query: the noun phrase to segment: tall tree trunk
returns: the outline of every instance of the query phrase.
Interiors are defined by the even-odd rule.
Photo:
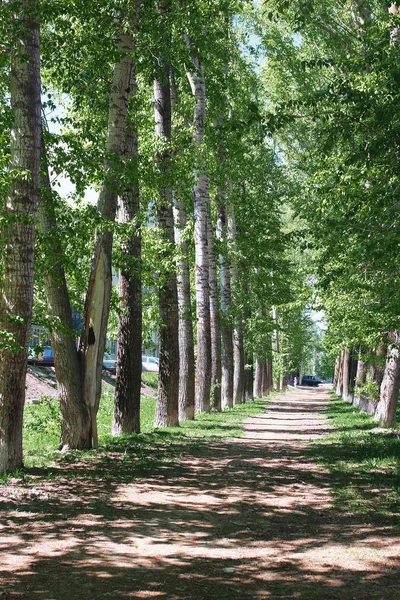
[[[35,228],[35,218],[37,205],[40,153],[41,108],[40,91],[40,37],[37,17],[38,3],[34,0],[22,0],[16,3],[13,27],[17,32],[11,59],[10,83],[12,118],[10,149],[11,158],[10,167],[16,174],[6,201],[5,215],[6,219],[5,229],[2,233],[2,269],[0,312],[0,328],[3,337],[0,341],[0,473],[22,467],[22,424],[25,396],[25,385],[29,336],[33,296],[33,263]]]
[[[274,389],[273,378],[273,362],[272,358],[270,358],[267,360],[268,372],[268,378],[269,382],[268,389],[268,393]]]
[[[202,64],[194,52],[194,44],[187,35],[186,40],[191,57],[193,69],[188,75],[193,95],[196,99],[194,114],[194,144],[199,152],[197,163],[194,173],[195,182],[194,189],[194,221],[195,255],[196,312],[197,324],[197,360],[195,384],[195,409],[197,413],[210,411],[211,374],[211,338],[209,292],[209,267],[207,221],[209,198],[208,178],[205,169],[204,159],[201,154],[203,141],[206,109],[206,99],[205,84]]]
[[[387,350],[386,346],[384,342],[380,342],[374,354],[376,356],[376,360],[372,360],[369,369],[369,379],[375,383],[380,388],[383,380],[384,374],[384,368],[381,362],[386,354],[386,350]]]
[[[219,255],[220,269],[220,286],[222,326],[221,327],[221,360],[222,364],[221,385],[221,402],[222,408],[233,407],[233,386],[234,372],[233,349],[233,330],[229,314],[231,303],[231,268],[230,261],[227,250],[228,224],[225,192],[221,189],[216,200],[217,208],[217,237],[225,250]]]
[[[274,362],[275,366],[280,360],[280,345],[278,325],[278,311],[274,306],[272,309],[272,317],[274,324],[273,337],[273,341],[272,346],[275,359]],[[277,373],[277,377],[275,379],[276,389],[281,390],[281,368],[279,364],[279,369]]]
[[[245,371],[244,394],[244,402],[254,401],[254,373],[253,356],[249,353],[245,352]]]
[[[61,436],[62,446],[77,449],[87,449],[91,447],[90,430],[90,416],[88,408],[83,399],[83,386],[81,366],[76,343],[76,335],[73,329],[71,305],[63,266],[64,258],[63,250],[58,243],[55,247],[53,240],[57,240],[57,223],[55,210],[56,200],[52,191],[46,160],[45,146],[43,141],[42,146],[42,169],[40,181],[40,194],[38,208],[37,229],[46,250],[46,255],[52,258],[43,274],[48,305],[52,316],[56,319],[57,324],[53,329],[51,334],[53,351],[55,356],[55,368],[59,394],[62,419],[61,426]]]
[[[263,373],[265,360],[258,354],[256,357],[256,362],[254,382],[254,396],[258,398],[262,397],[262,391]]]
[[[235,319],[233,338],[234,374],[233,393],[234,405],[243,402],[244,388],[244,346],[243,327],[242,314],[237,312]],[[236,250],[236,225],[233,205],[230,205],[228,215],[228,232],[234,254]],[[236,258],[231,264],[231,273],[232,283],[238,287],[239,282],[239,272]]]
[[[337,356],[335,361],[335,365],[333,383],[333,388],[336,389],[337,384],[338,380],[340,365],[340,358],[341,357]]]
[[[159,309],[160,321],[159,334],[160,354],[158,392],[155,419],[155,427],[175,426],[179,425],[179,411],[178,407],[179,393],[179,338],[178,334],[179,324],[178,302],[176,268],[174,264],[169,269],[164,268],[161,274],[161,284],[159,288]],[[170,66],[165,57],[161,56],[158,61],[160,66],[156,69],[154,82],[155,114],[155,131],[157,136],[165,142],[165,149],[157,155],[157,161],[159,173],[162,177],[160,184],[164,182],[164,186],[159,189],[159,197],[156,202],[156,209],[157,225],[160,230],[163,241],[167,247],[173,248],[175,243],[174,234],[173,199],[172,189],[169,183],[171,168],[171,98],[169,78]],[[166,260],[172,260],[166,249],[162,258]],[[161,8],[161,15],[165,16],[165,9]]]
[[[211,208],[208,204],[207,227],[208,253],[209,259],[209,288],[210,310],[211,348],[212,367],[211,368],[211,394],[213,398],[213,407],[216,411],[220,412],[222,408],[221,403],[221,379],[222,375],[221,354],[221,324],[219,307],[217,274],[216,257],[215,251],[213,227],[211,219]]]
[[[355,385],[354,396],[354,405],[359,407],[362,402],[361,387],[365,384],[366,380],[367,367],[366,362],[362,360],[361,355],[361,351],[357,364],[357,369]]]
[[[349,403],[354,403],[354,397],[356,382],[358,363],[354,350],[352,349],[350,353],[349,370],[349,384],[348,399]]]
[[[178,402],[179,408],[179,421],[194,420],[195,390],[194,333],[193,328],[190,275],[190,266],[189,245],[185,235],[187,224],[187,211],[185,202],[177,192],[174,199],[175,240],[180,258],[177,267],[177,284],[179,319],[179,398]],[[172,114],[178,103],[178,91],[176,86],[174,69],[171,64],[170,69],[171,99]]]
[[[141,228],[138,219],[140,208],[140,193],[137,175],[135,179],[123,193],[121,198],[120,221],[124,224],[131,224],[133,231],[127,235],[123,251],[119,280],[122,312],[119,320],[117,374],[112,432],[115,436],[124,433],[140,433],[140,409],[142,364],[141,360],[142,340],[142,288],[141,265]],[[138,172],[138,139],[136,123],[128,118],[124,155],[126,159],[126,166],[132,176]],[[134,66],[131,73],[131,96],[135,95],[137,86]],[[136,14],[137,19],[139,6],[137,5]]]
[[[194,420],[195,394],[194,340],[191,299],[190,284],[189,250],[188,243],[185,239],[181,239],[181,232],[185,230],[187,222],[187,218],[186,207],[183,201],[176,201],[175,233],[177,246],[179,247],[181,259],[178,264],[178,275],[177,279],[178,287],[179,325],[179,357],[180,361],[179,376],[179,421]]]
[[[344,400],[349,401],[350,394],[349,393],[349,386],[350,364],[350,350],[347,348],[345,348],[343,358],[343,366],[342,373],[343,385],[342,396]]]
[[[400,388],[400,362],[399,351],[400,335],[396,332],[389,334],[389,338],[392,343],[388,347],[387,351],[386,364],[380,392],[380,398],[375,413],[374,420],[378,422],[381,427],[396,427],[396,413]]]
[[[342,350],[340,356],[339,363],[339,367],[337,380],[337,384],[335,390],[335,391],[338,396],[342,396],[343,392],[343,372],[344,354],[344,350]]]
[[[106,340],[112,285],[112,255],[113,235],[111,227],[98,233],[95,244],[85,305],[83,333],[80,344],[83,372],[83,388],[84,400],[90,411],[91,419],[91,436],[94,449],[98,447],[97,421],[96,417],[101,394],[102,368]],[[105,162],[105,181],[99,198],[98,209],[103,219],[111,224],[115,221],[120,184],[115,174],[115,161],[120,159],[124,148],[125,134],[127,119],[128,99],[131,78],[133,39],[132,34],[122,33],[117,46],[123,58],[114,66],[111,88],[109,106],[108,129],[106,149],[107,158]],[[63,440],[63,444],[68,444],[68,440]]]

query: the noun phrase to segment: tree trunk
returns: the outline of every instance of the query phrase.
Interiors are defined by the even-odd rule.
[[[178,406],[179,394],[179,319],[176,269],[174,263],[172,267],[164,268],[160,275],[161,283],[159,290],[159,311],[160,319],[159,336],[160,352],[158,394],[156,407],[155,422],[155,427],[175,426],[179,425],[179,410]],[[159,189],[159,197],[156,202],[156,210],[157,224],[166,248],[173,248],[175,243],[174,234],[173,199],[172,189],[168,184],[171,168],[171,97],[169,80],[170,66],[165,57],[161,56],[156,70],[154,83],[155,113],[155,131],[157,136],[165,142],[165,149],[156,155],[159,173],[162,177],[160,184],[164,182],[164,186]],[[161,258],[165,261],[170,261],[171,257],[167,249]]]
[[[55,368],[59,394],[62,419],[61,424],[61,446],[65,448],[82,449],[89,449],[91,445],[89,411],[83,399],[83,386],[81,366],[76,343],[76,335],[73,329],[71,306],[63,265],[64,257],[62,249],[58,243],[55,247],[53,240],[57,240],[57,223],[55,211],[56,199],[51,189],[50,180],[46,160],[45,146],[43,141],[42,146],[42,169],[40,181],[40,194],[38,208],[37,228],[48,257],[52,257],[48,267],[43,274],[45,289],[50,312],[57,322],[51,333],[52,345],[55,358]]]
[[[178,193],[175,197],[174,207],[175,239],[180,259],[177,265],[177,285],[179,320],[179,398],[178,402],[179,408],[179,421],[194,420],[195,384],[194,339],[191,298],[190,267],[189,245],[185,235],[185,230],[187,226],[187,211],[185,201],[181,199]],[[178,91],[176,86],[174,69],[171,64],[170,69],[171,99],[172,114],[178,103]]]
[[[229,314],[228,315],[231,305],[231,282],[230,261],[227,255],[228,220],[225,199],[225,193],[220,189],[217,201],[217,237],[225,249],[220,255],[219,259],[220,265],[220,285],[222,328],[221,329],[221,354],[222,364],[221,387],[221,402],[222,408],[233,407],[233,383],[234,373],[233,350],[233,330]]]
[[[349,403],[354,403],[354,397],[356,382],[357,371],[358,365],[358,361],[355,357],[354,350],[351,350],[350,354],[349,371],[349,386],[348,399]]]
[[[221,327],[219,307],[217,274],[216,259],[213,228],[211,218],[211,208],[208,204],[207,225],[208,255],[209,259],[209,289],[210,311],[211,347],[211,356],[212,360],[211,375],[211,395],[213,398],[213,407],[216,411],[220,412],[222,408],[221,403],[221,379],[222,375],[221,354]]]
[[[249,353],[245,352],[245,370],[244,393],[244,402],[254,401],[254,375],[253,356]]]
[[[388,345],[386,363],[380,394],[380,398],[375,413],[374,420],[378,422],[381,427],[396,427],[396,413],[398,402],[398,397],[400,389],[400,367],[399,350],[398,345],[400,341],[400,337],[397,332],[390,335],[390,339],[397,345],[392,344]]]
[[[335,390],[335,391],[338,396],[342,396],[343,392],[343,370],[344,356],[344,352],[342,349],[339,361],[339,368],[338,373],[337,384]]]
[[[272,391],[273,391],[274,387],[273,382],[273,361],[270,357],[267,361],[267,366],[268,386],[268,393]]]
[[[22,0],[16,4],[13,27],[19,29],[11,57],[10,87],[12,115],[12,123],[10,147],[10,167],[16,174],[7,198],[5,211],[6,223],[2,232],[2,270],[0,312],[0,328],[2,335],[0,342],[0,473],[22,467],[22,423],[24,406],[28,348],[33,296],[33,286],[35,219],[37,205],[40,151],[41,111],[40,86],[40,41],[39,24],[36,20],[38,4],[35,0]]]
[[[94,448],[98,447],[97,422],[96,417],[101,394],[102,374],[102,366],[105,348],[112,286],[112,271],[111,267],[113,236],[111,229],[106,229],[98,234],[95,244],[85,305],[83,334],[80,343],[80,349],[82,357],[84,400],[90,411],[92,444]],[[123,32],[117,44],[123,58],[114,66],[109,105],[108,130],[106,148],[107,158],[105,164],[105,181],[99,198],[98,209],[104,220],[111,223],[115,221],[120,184],[115,175],[115,161],[121,157],[124,147],[126,124],[132,65],[133,36]]]
[[[333,389],[337,389],[336,388],[338,381],[339,372],[340,366],[340,357],[338,356],[335,361],[334,379],[333,380]]]
[[[256,357],[256,363],[254,383],[254,396],[258,398],[262,397],[262,387],[263,375],[264,365],[265,361],[258,354]]]
[[[194,175],[195,182],[194,189],[194,221],[195,255],[196,312],[197,324],[197,360],[195,384],[195,409],[197,413],[210,411],[211,374],[211,338],[209,292],[209,269],[207,219],[209,200],[208,178],[206,173],[204,160],[201,155],[205,121],[206,101],[205,84],[203,70],[200,60],[194,54],[194,44],[186,35],[186,41],[190,52],[193,69],[188,75],[193,95],[196,99],[194,114],[194,145],[199,150]]]
[[[276,389],[281,390],[281,376],[280,355],[280,345],[279,341],[278,320],[278,313],[276,308],[272,308],[272,316],[274,324],[273,337],[273,342],[274,364],[279,366],[278,372],[277,372],[275,381],[276,383]]]
[[[179,357],[180,361],[179,376],[179,421],[194,420],[195,394],[194,342],[190,285],[189,247],[187,241],[181,238],[181,232],[186,228],[187,220],[186,206],[183,202],[178,200],[175,219],[176,225],[175,230],[176,242],[180,250],[180,256],[183,257],[178,264],[178,275],[177,279],[178,287],[179,325]]]
[[[355,386],[354,395],[354,406],[360,406],[362,399],[360,388],[365,384],[366,380],[367,367],[366,363],[359,357],[357,364],[357,369]]]
[[[345,401],[351,402],[349,391],[349,386],[350,364],[350,350],[347,348],[345,348],[343,358],[342,378],[343,382],[342,396]]]
[[[140,208],[140,196],[137,176],[128,188],[123,193],[121,199],[120,222],[124,224],[131,224],[133,231],[127,235],[124,245],[119,279],[122,312],[119,319],[117,373],[112,431],[115,436],[124,433],[140,433],[140,409],[142,364],[141,360],[142,342],[142,298],[141,263],[141,228],[138,219]],[[138,146],[137,125],[129,119],[126,132],[125,155],[128,169],[131,174],[137,173],[138,163]],[[131,73],[131,96],[136,95],[136,76],[134,66]]]
[[[242,314],[238,311],[235,318],[233,337],[234,376],[233,387],[233,400],[235,405],[243,402],[244,388],[244,346],[243,329]],[[236,225],[233,205],[230,205],[228,216],[228,233],[231,243],[234,253],[236,249]],[[238,285],[239,279],[239,273],[237,261],[233,260],[231,266],[231,276],[233,284]]]

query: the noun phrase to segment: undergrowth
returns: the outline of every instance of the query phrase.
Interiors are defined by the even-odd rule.
[[[328,417],[332,432],[313,443],[311,450],[312,457],[325,466],[331,474],[331,483],[337,508],[348,513],[387,516],[397,514],[400,510],[400,438],[390,431],[379,429],[371,416],[368,416],[332,393],[328,408]]]

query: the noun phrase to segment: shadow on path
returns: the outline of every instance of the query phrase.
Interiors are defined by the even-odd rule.
[[[324,416],[328,394],[319,390],[297,390],[277,397],[266,413],[248,420],[245,437],[227,442],[203,442],[181,458],[179,464],[168,464],[153,470],[144,479],[134,479],[121,456],[109,462],[102,478],[91,477],[88,464],[58,469],[57,479],[38,488],[29,486],[13,498],[12,489],[4,499],[0,525],[0,598],[55,599],[149,598],[171,600],[231,599],[374,600],[400,598],[399,562],[400,548],[399,531],[392,516],[359,513],[357,517],[340,511],[333,502],[330,475],[311,460],[308,440],[317,438],[329,429]]]

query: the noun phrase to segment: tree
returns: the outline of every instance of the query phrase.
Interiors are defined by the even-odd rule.
[[[160,176],[158,197],[156,201],[156,210],[157,224],[164,243],[167,249],[164,254],[164,259],[168,260],[168,254],[173,254],[174,244],[174,232],[173,201],[171,177],[171,119],[170,62],[169,56],[170,32],[169,23],[167,19],[171,3],[166,0],[159,4],[158,8],[161,28],[160,48],[157,63],[155,68],[154,91],[154,99],[155,127],[156,135],[160,140],[160,149],[157,154],[156,161]],[[171,264],[159,274],[159,305],[160,321],[159,334],[160,354],[158,394],[155,421],[155,427],[171,426],[178,425],[179,421],[178,399],[179,395],[179,352],[178,329],[179,324],[176,270],[175,263]]]
[[[33,258],[39,175],[41,115],[40,82],[40,63],[38,5],[37,0],[21,0],[13,4],[11,18],[11,48],[10,89],[12,116],[10,143],[10,162],[9,167],[11,182],[7,197],[2,228],[0,326],[0,473],[22,467],[22,422],[25,398],[25,386],[29,333],[31,319],[33,292]]]

